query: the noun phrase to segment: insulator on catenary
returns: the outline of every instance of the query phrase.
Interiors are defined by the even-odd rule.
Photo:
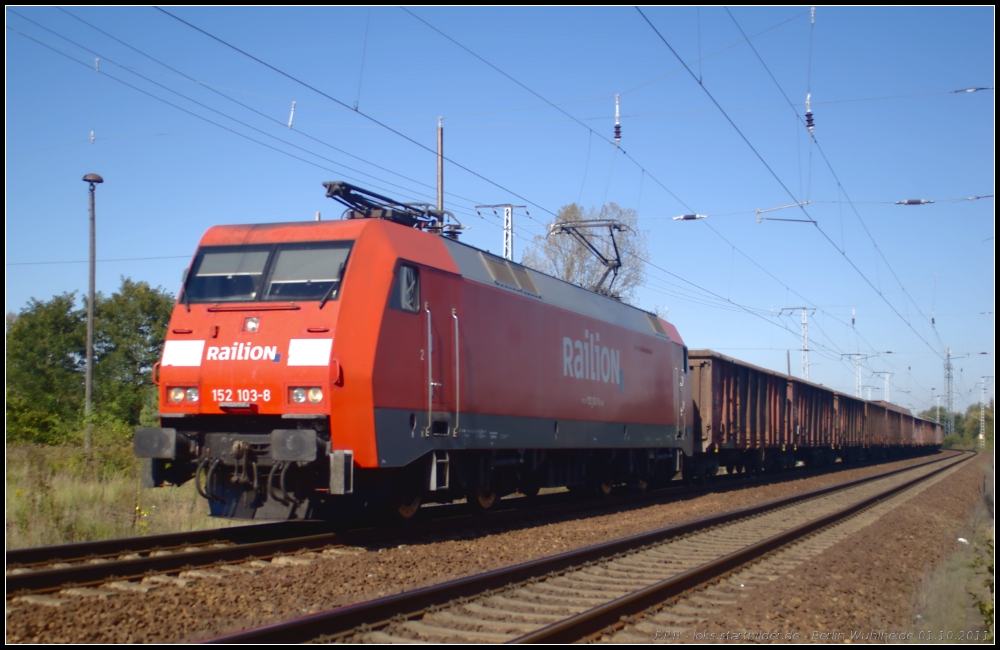
[[[908,199],[904,200],[895,202],[897,205],[916,205],[929,204],[934,203],[934,200],[922,199]]]
[[[619,100],[619,96],[617,93],[615,96],[615,101],[616,105],[615,110],[615,140],[616,146],[620,147],[621,131],[620,123]]]
[[[814,134],[814,120],[810,105],[811,101],[811,93],[807,93],[805,119],[806,117],[806,125],[811,134]]]

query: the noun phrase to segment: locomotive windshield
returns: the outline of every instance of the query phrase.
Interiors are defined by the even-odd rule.
[[[252,301],[320,301],[337,299],[347,259],[353,242],[346,241],[206,247],[199,250],[184,288],[186,301],[190,303]]]

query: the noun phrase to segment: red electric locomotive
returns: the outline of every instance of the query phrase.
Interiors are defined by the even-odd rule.
[[[477,508],[489,509],[500,496],[517,491],[531,496],[542,487],[567,486],[607,491],[616,483],[657,484],[671,479],[694,450],[687,349],[674,327],[656,316],[458,242],[458,228],[446,223],[447,213],[388,199],[343,183],[326,183],[327,195],[347,205],[344,220],[213,227],[203,237],[184,280],[169,326],[162,361],[153,371],[160,390],[161,427],[137,429],[134,450],[144,461],[144,485],[178,484],[193,478],[215,516],[247,518],[333,517],[384,503],[399,517],[413,517],[423,500],[446,502],[465,496]]]

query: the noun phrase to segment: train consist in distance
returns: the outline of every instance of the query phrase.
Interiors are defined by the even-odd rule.
[[[160,427],[136,429],[133,449],[143,461],[143,484],[150,487],[194,481],[216,517],[274,519],[347,517],[369,507],[387,507],[394,517],[412,518],[424,501],[448,502],[465,497],[476,508],[487,510],[504,494],[561,486],[608,492],[614,485],[662,485],[683,471],[686,477],[715,476],[720,466],[736,472],[918,453],[939,447],[942,429],[897,407],[862,400],[707,351],[689,352],[675,327],[657,316],[458,242],[459,227],[448,223],[449,214],[423,205],[403,204],[341,182],[325,183],[327,195],[347,206],[343,220],[213,227],[205,233],[188,269],[168,329],[162,360],[153,370],[161,404]]]

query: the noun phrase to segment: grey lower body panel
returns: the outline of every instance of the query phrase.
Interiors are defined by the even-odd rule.
[[[408,410],[376,408],[375,413],[376,440],[380,467],[384,468],[405,466],[433,450],[484,450],[527,449],[546,450],[679,448],[689,456],[693,449],[693,427],[681,432],[675,425],[658,425],[536,418],[469,413],[460,413],[458,429],[455,429],[455,413],[435,412],[432,416],[432,426],[428,427],[428,413]]]

